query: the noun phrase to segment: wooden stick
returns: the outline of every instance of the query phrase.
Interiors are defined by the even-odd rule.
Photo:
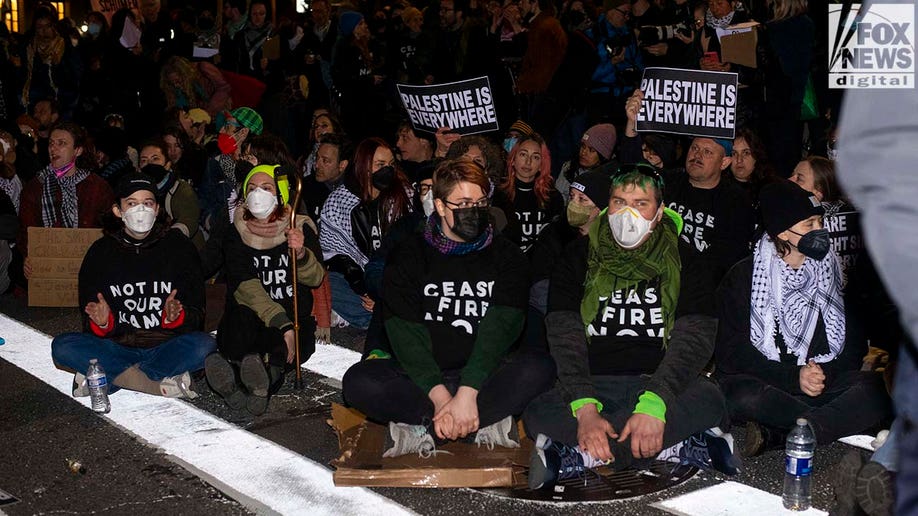
[[[295,340],[295,356],[296,374],[295,389],[303,389],[300,353],[300,331],[298,304],[297,254],[295,249],[291,248],[289,249],[291,260],[291,276],[293,284],[292,294],[294,315],[293,320]],[[302,182],[297,170],[291,170],[288,174],[293,176],[296,186],[296,191],[294,200],[291,205],[290,224],[291,229],[295,229],[296,211],[300,200],[302,189]]]

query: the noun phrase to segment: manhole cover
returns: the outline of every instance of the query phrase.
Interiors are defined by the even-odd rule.
[[[624,499],[654,493],[681,484],[694,476],[699,468],[669,462],[655,461],[648,470],[641,471],[632,469],[618,472],[610,471],[588,472],[584,477],[567,479],[561,482],[552,489],[529,490],[525,487],[520,487],[497,489],[479,489],[479,491],[492,495],[516,499],[549,502],[593,502]]]

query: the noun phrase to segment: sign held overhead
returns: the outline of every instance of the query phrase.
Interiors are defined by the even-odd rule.
[[[646,68],[641,84],[644,95],[637,121],[636,131],[663,132],[703,137],[733,139],[735,134],[737,95],[737,74],[733,73],[664,68]]]
[[[454,131],[464,135],[499,130],[492,92],[486,76],[473,79],[443,84],[419,86],[401,84],[397,85],[400,97],[415,130],[434,133],[441,127],[448,127]]]

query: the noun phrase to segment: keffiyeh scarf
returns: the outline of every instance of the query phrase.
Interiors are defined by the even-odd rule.
[[[49,166],[39,173],[39,180],[42,185],[41,205],[42,211],[42,220],[44,227],[54,227],[77,228],[79,223],[78,210],[78,199],[76,186],[90,174],[88,170],[78,169],[71,175],[66,175],[70,168],[76,168],[72,163],[60,169],[55,170]]]
[[[829,353],[812,357],[816,363],[829,362],[841,353],[844,347],[846,334],[844,304],[841,293],[841,268],[837,255],[832,251],[820,262],[807,257],[800,268],[794,270],[779,256],[773,242],[764,234],[755,247],[751,297],[750,332],[752,345],[770,361],[780,361],[780,352],[775,341],[776,332],[780,332],[788,352],[797,357],[797,365],[805,365],[819,316],[823,316],[829,347]]]
[[[707,10],[705,14],[705,23],[708,27],[715,28],[719,28],[723,29],[731,25],[733,17],[734,17],[735,11],[732,11],[725,16],[720,18],[715,18],[711,11]]]

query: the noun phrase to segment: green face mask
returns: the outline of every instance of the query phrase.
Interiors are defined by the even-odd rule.
[[[589,222],[592,210],[592,207],[584,206],[572,201],[568,204],[567,211],[567,219],[570,226],[575,227],[580,227]]]

